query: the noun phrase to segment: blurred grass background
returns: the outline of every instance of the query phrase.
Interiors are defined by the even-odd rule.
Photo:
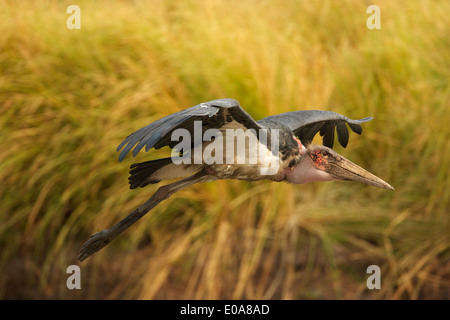
[[[153,1],[0,1],[0,202],[0,298],[39,299],[155,299],[450,299],[450,244],[449,240],[450,88],[450,1],[283,1],[279,0],[223,1]],[[305,109],[331,110],[356,119],[374,115],[374,120],[364,125],[363,136],[351,135],[348,148],[334,147],[338,152],[389,182],[396,190],[391,192],[354,183],[334,182],[293,185],[265,182],[219,181],[191,187],[162,203],[106,248],[82,263],[76,261],[78,250],[91,234],[114,225],[148,198],[158,186],[130,191],[127,182],[129,164],[167,155],[167,149],[127,158],[120,164],[115,147],[132,132],[164,116],[199,103],[222,97],[236,98],[255,119],[282,112]],[[66,289],[66,268],[73,263],[81,266],[82,290]],[[366,268],[373,264],[381,266],[381,290],[366,289]],[[81,7],[81,30],[66,29],[67,7],[73,3]],[[381,30],[366,29],[367,7],[373,3],[381,8]]]

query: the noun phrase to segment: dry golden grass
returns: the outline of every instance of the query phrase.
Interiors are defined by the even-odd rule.
[[[449,299],[450,285],[449,198],[450,130],[449,126],[450,76],[450,3],[445,1],[376,1],[381,10],[381,30],[366,29],[367,4],[361,1],[155,1],[80,1],[82,30],[67,30],[66,25],[68,1],[0,1],[0,146],[0,253],[0,298],[209,299]],[[148,198],[157,186],[128,191],[127,178],[129,164],[166,155],[168,150],[141,154],[118,164],[115,147],[130,133],[163,116],[198,103],[222,97],[235,98],[256,119],[277,113],[302,109],[332,110],[356,119],[371,115],[376,119],[364,125],[363,136],[351,136],[348,149],[336,147],[337,151],[386,180],[397,189],[393,192],[346,182],[316,183],[302,186],[265,182],[220,181],[189,187],[167,200],[104,249],[82,263],[82,290],[69,291],[66,287],[66,266],[74,264],[79,248],[91,234],[115,224]],[[366,267],[379,264],[382,274],[382,290],[366,289]]]

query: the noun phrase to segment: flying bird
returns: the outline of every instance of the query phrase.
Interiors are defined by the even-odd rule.
[[[129,178],[130,188],[133,189],[157,183],[163,180],[180,179],[172,183],[162,186],[143,204],[114,226],[93,235],[82,247],[78,259],[82,261],[108,244],[122,232],[162,201],[181,189],[200,182],[206,182],[221,179],[237,179],[251,181],[263,180],[284,181],[295,184],[301,184],[316,181],[350,180],[381,188],[394,190],[389,184],[332,150],[336,132],[338,141],[345,149],[349,139],[348,127],[357,134],[362,134],[361,124],[373,118],[369,117],[358,120],[353,120],[331,111],[309,110],[295,111],[269,116],[256,122],[234,99],[218,99],[197,105],[162,118],[129,135],[116,149],[120,152],[119,161],[123,160],[132,149],[135,157],[145,146],[145,151],[167,147],[172,148],[172,156],[165,158],[132,164]],[[312,144],[312,140],[318,132],[323,138],[323,145]]]

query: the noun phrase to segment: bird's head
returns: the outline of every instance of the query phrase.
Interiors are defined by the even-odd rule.
[[[315,181],[346,180],[356,181],[381,188],[395,190],[389,184],[347,159],[340,155],[330,148],[320,145],[316,145],[310,144],[307,148],[298,165],[295,166],[286,173],[286,177],[289,182],[296,183],[305,183]]]

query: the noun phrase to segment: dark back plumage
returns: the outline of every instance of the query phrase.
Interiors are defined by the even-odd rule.
[[[136,146],[133,151],[133,156],[136,156],[141,149],[145,146],[146,153],[152,148],[159,149],[165,146],[173,147],[179,142],[170,140],[174,130],[182,128],[188,130],[192,137],[194,129],[194,121],[202,121],[202,133],[209,129],[219,129],[226,124],[234,123],[249,129],[255,129],[256,131],[261,128],[256,122],[239,104],[235,99],[218,99],[203,103],[167,116],[152,123],[131,134],[117,147],[117,151],[123,148],[119,157],[119,161],[122,161],[131,149]]]
[[[117,147],[117,152],[122,149],[119,158],[121,162],[134,146],[133,156],[137,155],[144,146],[146,152],[152,148],[159,149],[165,146],[172,148],[179,142],[171,140],[172,131],[182,128],[188,130],[192,137],[194,129],[194,121],[202,121],[202,133],[209,129],[219,129],[225,126],[246,129],[253,129],[258,133],[259,129],[271,129],[277,126],[281,129],[289,129],[305,144],[309,144],[318,132],[323,136],[323,144],[328,147],[333,148],[336,127],[338,135],[338,140],[343,147],[347,146],[349,135],[346,123],[356,134],[361,134],[362,130],[360,124],[373,119],[369,117],[358,120],[353,120],[331,111],[309,110],[288,112],[277,115],[269,116],[263,119],[256,121],[243,109],[236,100],[227,98],[214,100],[171,114],[152,123],[131,134]]]

